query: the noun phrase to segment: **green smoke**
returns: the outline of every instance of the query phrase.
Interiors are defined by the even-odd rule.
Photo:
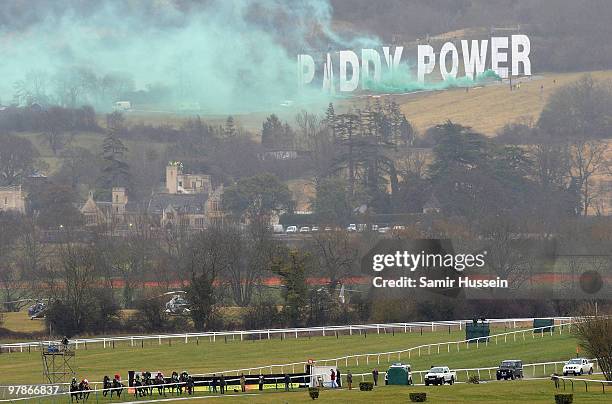
[[[216,113],[267,109],[289,99],[298,100],[295,57],[299,49],[305,47],[309,30],[315,24],[330,32],[331,8],[325,0],[309,0],[291,3],[280,0],[212,0],[194,4],[187,8],[180,2],[139,0],[128,2],[91,2],[91,10],[68,10],[63,13],[49,15],[25,27],[0,27],[0,100],[8,104],[15,95],[33,101],[65,104],[90,104],[99,109],[110,109],[113,103],[130,94],[145,105],[153,95],[163,100],[163,107],[180,109],[186,106]],[[303,94],[307,99],[325,101],[325,95],[314,89]],[[24,1],[22,13],[29,12]]]
[[[323,106],[331,99],[323,92],[319,81],[298,92],[296,55],[313,49],[324,50],[331,46],[343,49],[380,48],[381,40],[366,36],[347,39],[332,30],[332,8],[327,0],[304,0],[287,2],[282,0],[207,0],[199,2],[186,2],[174,0],[146,0],[86,2],[67,0],[65,8],[49,6],[37,11],[37,18],[31,21],[29,2],[14,3],[17,20],[0,27],[0,101],[4,104],[15,102],[23,106],[33,102],[77,107],[88,104],[101,111],[111,110],[114,102],[122,100],[131,101],[135,109],[225,114],[278,109],[281,104]],[[404,92],[472,85],[489,78],[490,72],[472,82],[465,78],[423,85],[414,80],[407,65],[403,64],[393,77],[384,74],[381,83],[364,83],[373,92]],[[317,76],[322,75],[321,66],[317,65]]]
[[[473,79],[465,76],[430,82],[419,82],[413,73],[413,70],[406,63],[402,63],[392,74],[387,71],[383,73],[380,81],[376,82],[371,78],[365,80],[364,87],[370,91],[380,93],[406,93],[420,91],[442,90],[450,88],[459,88],[472,87],[496,81],[501,81],[501,77],[496,74],[493,70],[487,70],[480,74],[476,75]]]

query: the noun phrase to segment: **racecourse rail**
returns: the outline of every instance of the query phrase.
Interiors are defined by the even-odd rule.
[[[380,365],[382,357],[388,364],[397,357],[397,361],[401,361],[402,354],[407,354],[407,360],[414,355],[419,357],[426,352],[429,356],[432,352],[440,354],[442,346],[449,353],[456,349],[458,353],[464,343],[466,346],[462,349],[479,349],[480,345],[498,344],[503,337],[503,343],[507,343],[509,338],[516,342],[518,336],[524,340],[528,339],[526,333],[530,334],[532,339],[541,339],[548,333],[551,337],[558,332],[548,326],[533,328],[523,329],[482,337],[453,341],[426,344],[399,350],[382,352],[347,355],[335,358],[316,360],[317,365],[328,366],[332,365],[337,367],[342,364],[346,368],[352,365],[359,366],[359,359],[367,365],[373,364]],[[303,366],[309,363],[308,360],[290,363],[268,365],[246,368],[213,371],[194,375],[195,376],[203,376],[215,374],[236,374],[256,372],[258,374],[269,370],[270,375],[274,373],[274,367],[278,373],[285,373],[286,369],[291,369],[291,373],[295,373],[295,367]],[[566,326],[571,333],[571,325],[576,322],[560,323],[555,325],[560,336]],[[544,367],[550,363],[541,363]],[[537,330],[542,332],[536,334]]]
[[[471,323],[473,320],[448,320],[446,321],[437,321],[421,322],[348,325],[271,329],[228,331],[221,331],[190,333],[144,335],[116,336],[72,339],[70,343],[77,349],[93,344],[101,344],[104,348],[113,347],[116,342],[127,342],[132,346],[137,346],[139,342],[144,345],[144,341],[157,341],[160,346],[165,341],[180,339],[187,343],[191,340],[208,339],[213,342],[220,338],[227,340],[227,338],[243,340],[256,338],[261,339],[270,339],[277,337],[285,339],[289,336],[297,338],[302,337],[337,335],[343,333],[350,335],[371,332],[378,334],[383,333],[426,331],[436,331],[448,329],[462,330],[466,324]],[[56,345],[60,344],[60,340],[46,340],[42,341],[36,341],[0,344],[0,352],[21,352],[40,349],[41,346]],[[490,319],[486,320],[492,325],[503,325],[508,328],[516,329],[521,323],[533,322],[534,318],[508,318],[504,319]],[[559,326],[561,322],[573,322],[573,317],[542,317],[554,320],[555,324]]]

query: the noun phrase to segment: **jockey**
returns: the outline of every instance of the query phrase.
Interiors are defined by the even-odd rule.
[[[119,374],[115,374],[114,377],[115,380],[120,381],[121,379],[120,375]]]

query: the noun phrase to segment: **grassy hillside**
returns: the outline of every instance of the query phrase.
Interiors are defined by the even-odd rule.
[[[585,73],[569,73],[565,74],[543,74],[521,83],[521,88],[510,92],[508,85],[494,85],[471,89],[467,92],[463,89],[456,89],[422,94],[395,96],[397,102],[401,104],[401,108],[409,120],[421,131],[448,119],[461,124],[472,127],[486,134],[492,135],[506,124],[523,118],[537,120],[548,98],[556,88],[575,81]],[[612,79],[612,71],[591,72],[595,79]]]

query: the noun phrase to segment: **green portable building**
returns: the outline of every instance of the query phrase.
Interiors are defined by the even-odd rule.
[[[391,385],[407,385],[412,384],[412,380],[410,371],[411,369],[410,365],[399,363],[393,363],[387,371],[386,380],[386,384]]]
[[[489,323],[483,321],[479,322],[475,320],[471,323],[467,323],[465,328],[466,332],[466,339],[471,343],[482,342],[486,342],[490,334],[490,328]]]
[[[533,322],[534,333],[537,333],[550,332],[554,331],[554,319],[550,318],[542,318],[540,319],[534,319]],[[536,328],[540,328],[541,329],[536,329]]]

